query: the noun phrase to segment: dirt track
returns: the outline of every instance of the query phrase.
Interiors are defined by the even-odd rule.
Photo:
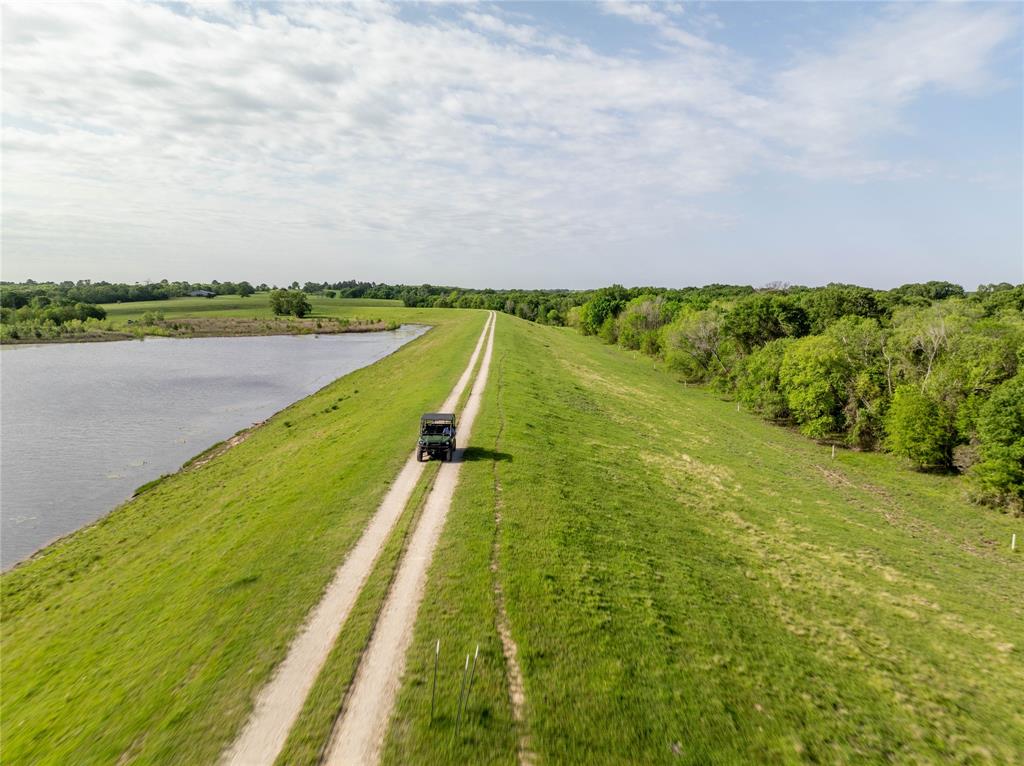
[[[234,766],[271,766],[279,754],[312,686],[339,634],[394,525],[407,504],[424,468],[413,453],[407,461],[358,541],[337,571],[321,600],[314,608],[269,682],[259,693],[252,713],[243,731],[222,759],[222,763]],[[492,341],[495,316],[491,313],[465,370],[439,411],[452,412],[467,386],[489,330]],[[478,384],[459,423],[458,441],[466,444],[472,419],[479,405]],[[443,466],[430,497],[436,497],[440,486],[449,486],[445,477],[457,474],[458,463]],[[477,381],[485,380],[492,346],[489,341]],[[454,487],[452,482],[446,493],[449,500]],[[424,518],[429,514],[430,500]],[[417,534],[424,525],[421,520]]]
[[[390,716],[400,684],[419,606],[422,600],[429,567],[457,484],[461,466],[461,449],[453,463],[442,465],[382,610],[374,633],[361,661],[346,707],[335,727],[325,762],[330,766],[378,763]],[[492,321],[486,350],[468,402],[459,422],[459,442],[465,446],[469,443],[470,431],[480,407],[482,393],[486,385],[492,355],[494,330]]]

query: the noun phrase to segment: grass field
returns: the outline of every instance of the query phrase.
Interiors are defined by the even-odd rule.
[[[43,554],[3,575],[2,700],[4,764],[213,763],[246,718],[254,691],[263,684],[292,637],[414,446],[419,413],[438,407],[463,369],[487,315],[483,312],[386,309],[394,321],[429,322],[437,327],[388,358],[345,377],[277,415],[238,446],[200,468],[169,477],[97,523],[46,549]]]
[[[186,317],[220,316],[254,318],[268,318],[273,316],[269,302],[270,293],[257,293],[246,298],[230,295],[218,296],[214,298],[178,298],[166,300],[125,303],[103,304],[108,319],[117,324],[130,320],[137,321],[147,312],[160,312],[168,319]],[[384,308],[402,308],[402,302],[395,300],[371,299],[331,299],[320,296],[310,296],[313,317],[342,317],[375,318],[380,314],[373,309]]]
[[[1024,539],[1022,521],[966,503],[960,479],[912,472],[885,454],[830,451],[797,434],[772,426],[703,390],[682,386],[648,359],[576,334],[499,315],[490,378],[456,495],[435,557],[385,752],[386,763],[514,763],[522,745],[541,763],[1023,763],[1024,752],[1024,555],[1008,551],[1011,532]],[[440,403],[465,364],[483,322],[483,312],[372,307],[386,321],[430,323],[436,328],[389,358],[344,378],[280,414],[241,444],[200,468],[168,478],[103,520],[3,576],[3,763],[213,763],[248,715],[248,705],[408,455],[419,413]],[[315,764],[376,616],[416,508],[415,500],[400,521],[278,762]],[[525,678],[525,723],[515,723],[499,634],[498,585]],[[454,729],[463,662],[479,643],[481,653],[460,735]],[[435,640],[442,640],[436,719],[429,718]]]
[[[540,763],[1022,763],[1024,751],[1024,556],[1008,551],[1011,531],[1024,538],[1021,521],[965,503],[959,479],[911,472],[886,455],[829,451],[793,433],[766,424],[703,390],[683,387],[646,359],[577,335],[499,315],[491,385],[474,436],[484,459],[469,462],[434,563],[386,753],[388,763],[514,763],[520,733]],[[493,596],[496,579],[502,586],[526,686],[526,731],[513,726]],[[480,642],[482,651],[467,722],[459,738],[452,734],[463,656]],[[428,723],[434,641],[442,639],[441,719]],[[496,533],[500,554],[490,569]]]

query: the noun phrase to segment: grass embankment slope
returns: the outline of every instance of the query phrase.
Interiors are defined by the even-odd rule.
[[[347,376],[277,415],[237,446],[200,467],[169,477],[94,525],[46,549],[43,554],[3,575],[2,704],[4,764],[213,763],[244,722],[254,695],[284,653],[292,636],[355,540],[413,447],[420,414],[443,401],[465,366],[486,316],[485,312],[380,310],[399,322],[430,321],[436,328],[379,363]]]
[[[386,752],[387,763],[514,763],[518,736],[545,763],[1022,763],[1024,751],[1024,555],[1009,553],[1010,533],[1024,537],[1019,520],[967,504],[957,478],[914,473],[885,455],[841,452],[832,461],[828,449],[745,413],[708,392],[682,386],[650,361],[565,330],[542,327],[499,315],[492,377],[473,441],[482,448],[469,461],[435,558]],[[495,584],[501,585],[525,680],[526,730],[513,726],[500,641],[496,632]],[[462,735],[452,737],[463,659],[480,642],[481,657]],[[428,725],[434,640],[442,641],[439,719]]]

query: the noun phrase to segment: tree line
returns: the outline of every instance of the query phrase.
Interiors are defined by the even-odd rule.
[[[64,305],[78,303],[88,304],[119,303],[160,300],[186,296],[192,292],[201,291],[222,295],[233,295],[246,296],[269,289],[266,284],[255,286],[246,281],[238,282],[222,282],[215,280],[208,283],[195,283],[163,280],[159,282],[135,284],[86,280],[39,283],[31,280],[22,283],[0,282],[0,307],[15,309],[40,303]]]
[[[661,359],[682,381],[707,384],[729,394],[770,421],[797,426],[807,436],[867,450],[885,450],[911,461],[918,469],[967,472],[975,498],[1024,511],[1024,285],[984,285],[971,294],[950,283],[932,282],[883,291],[836,283],[820,289],[779,286],[772,289],[723,291],[628,290],[617,286],[604,289],[570,312],[566,322],[584,334]]]

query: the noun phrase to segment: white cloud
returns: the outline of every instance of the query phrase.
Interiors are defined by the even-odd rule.
[[[848,165],[853,176],[860,167],[869,175],[874,167],[884,173],[891,165],[852,154],[858,143],[873,135],[906,130],[901,109],[928,89],[976,93],[993,85],[989,65],[991,52],[1014,34],[1014,25],[1004,8],[914,4],[887,9],[881,18],[840,41],[832,51],[805,53],[796,64],[776,74],[765,113],[758,115],[766,134],[802,149],[800,160],[815,175],[830,174],[832,164]]]
[[[702,227],[722,218],[699,201],[764,166],[804,175],[861,178],[909,171],[863,150],[870,135],[899,127],[901,108],[927,87],[971,92],[988,84],[987,59],[1013,28],[1001,9],[927,5],[888,12],[870,29],[854,33],[829,52],[806,53],[790,67],[751,78],[751,61],[679,27],[686,14],[638,3],[608,5],[605,10],[657,29],[660,39],[682,46],[653,59],[600,53],[582,41],[527,23],[512,23],[493,6],[407,19],[394,4],[294,5],[273,13],[269,7],[197,4],[186,14],[155,4],[24,4],[4,6],[4,266],[27,276],[33,259],[57,258],[84,260],[76,275],[91,276],[88,264],[115,252],[152,258],[146,275],[200,276],[213,253],[225,264],[301,255],[367,276],[415,281],[430,278],[434,259],[475,258],[482,253],[507,255],[534,269],[556,251],[577,264],[609,240],[664,231],[684,219]],[[395,266],[374,273],[383,252]]]
[[[605,13],[625,17],[635,23],[654,27],[664,39],[685,47],[704,52],[715,50],[716,46],[707,40],[680,27],[673,21],[672,16],[682,15],[683,5],[676,3],[661,3],[656,7],[648,3],[623,0],[608,0],[600,6]]]

